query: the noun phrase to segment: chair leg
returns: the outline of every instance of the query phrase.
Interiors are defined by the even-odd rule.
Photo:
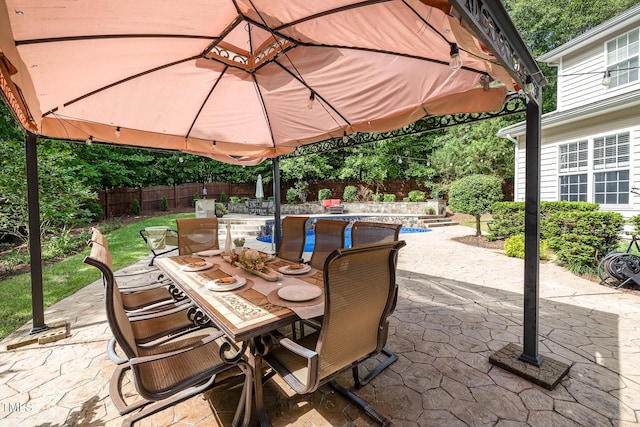
[[[327,383],[335,390],[351,401],[364,411],[376,421],[384,427],[392,426],[392,422],[388,418],[381,414],[367,402],[362,399],[354,393],[340,385],[334,380]]]
[[[352,370],[355,386],[356,389],[360,389],[367,384],[376,376],[385,369],[397,360],[398,358],[397,354],[386,348],[382,348],[384,349],[380,352],[387,357],[373,369],[361,380],[359,376],[358,366],[354,366]]]

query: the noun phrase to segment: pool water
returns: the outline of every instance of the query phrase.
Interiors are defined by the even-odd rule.
[[[315,234],[314,230],[307,230],[306,235],[305,245],[304,252],[312,252],[315,244]],[[432,230],[426,229],[404,227],[400,229],[400,234],[417,233],[428,232]],[[347,227],[345,231],[345,247],[351,247],[351,227]],[[256,239],[262,242],[271,243],[271,236],[267,235],[268,236],[261,236]]]

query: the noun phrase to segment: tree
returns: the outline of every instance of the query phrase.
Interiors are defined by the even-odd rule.
[[[492,205],[496,202],[501,201],[503,197],[500,179],[494,176],[477,174],[465,177],[453,182],[451,185],[449,193],[449,206],[452,211],[471,215],[475,216],[476,222],[476,236],[481,236],[480,219],[483,213],[487,213]]]
[[[40,200],[41,233],[48,233],[81,223],[88,222],[93,215],[86,207],[86,203],[97,199],[96,194],[89,190],[80,172],[82,167],[77,161],[72,150],[53,141],[43,140],[38,145],[39,192]],[[0,143],[0,203],[0,229],[2,233],[11,235],[23,241],[27,239],[28,213],[26,192],[25,143],[13,140],[5,140]]]

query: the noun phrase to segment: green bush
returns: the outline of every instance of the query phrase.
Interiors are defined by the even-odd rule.
[[[385,193],[383,196],[383,202],[395,202],[396,200],[396,196],[395,194],[391,194]]]
[[[298,200],[303,203],[306,203],[307,199],[308,189],[309,185],[307,182],[303,181],[297,181],[294,186],[296,190],[297,194],[297,200]]]
[[[354,202],[357,196],[358,191],[356,187],[354,186],[346,186],[343,193],[343,199],[344,201],[349,203]]]
[[[413,190],[408,193],[409,198],[411,202],[423,202],[427,199],[426,198],[425,192],[418,190]]]
[[[405,202],[412,202],[411,198],[409,197],[403,197],[402,201]]]
[[[231,196],[230,199],[230,203],[235,204],[239,203],[240,199],[239,197],[235,196]]]
[[[167,211],[168,209],[168,202],[166,196],[163,196],[160,203],[159,209],[162,211]]]
[[[494,176],[477,174],[471,175],[455,181],[451,184],[449,192],[449,206],[452,211],[472,215],[476,218],[476,236],[481,236],[481,227],[480,220],[482,215],[488,212],[493,204],[503,198],[502,187],[500,179]]]
[[[221,192],[219,201],[221,202],[219,203],[226,203],[227,201],[227,197],[225,193],[226,192]]]
[[[374,195],[373,193],[372,200],[375,202],[381,202],[383,199],[383,195],[380,193],[375,193]]]
[[[131,208],[131,212],[135,215],[140,215],[141,211],[141,206],[139,200],[134,198],[132,202]]]
[[[217,217],[221,217],[226,214],[228,214],[228,210],[223,203],[215,203],[215,212]]]
[[[489,211],[492,218],[491,232],[488,237],[491,239],[503,239],[518,234],[524,234],[524,226],[525,202],[497,202],[492,205]],[[599,205],[594,203],[580,202],[556,201],[544,201],[540,203],[541,233],[543,238],[547,236],[544,220],[557,212],[566,212],[570,211],[585,212],[591,212],[598,211]]]
[[[555,212],[541,221],[541,230],[544,229],[544,235],[548,242],[549,248],[555,252],[559,260],[569,264],[595,268],[604,256],[618,247],[619,234],[623,227],[624,219],[620,213],[612,212],[604,212],[585,210],[572,210],[564,212]]]
[[[324,200],[329,199],[331,195],[331,191],[330,190],[325,188],[326,189],[320,189],[318,192],[318,199],[321,203]]]
[[[436,214],[436,212],[435,208],[431,206],[428,206],[424,208],[424,213],[428,215],[432,215]]]
[[[286,197],[287,203],[292,204],[296,204],[298,201],[298,191],[294,188],[292,187],[288,189],[286,193]]]
[[[509,237],[504,241],[504,248],[506,255],[510,257],[514,257],[524,259],[525,252],[525,248],[524,235],[520,234]],[[547,242],[544,240],[540,240],[539,255],[540,259],[544,259],[548,258],[546,254],[547,250]]]
[[[91,223],[92,222],[98,222],[102,220],[103,216],[103,212],[102,207],[99,203],[94,202],[90,202],[86,203],[85,207],[90,213],[89,218]]]

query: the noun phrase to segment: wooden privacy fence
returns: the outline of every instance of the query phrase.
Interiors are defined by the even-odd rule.
[[[251,182],[234,184],[218,182],[204,184],[193,183],[170,186],[156,186],[138,189],[134,188],[117,188],[99,192],[99,202],[102,206],[106,218],[130,214],[133,200],[137,199],[140,204],[142,212],[149,211],[158,211],[163,197],[167,198],[167,205],[169,209],[194,207],[195,193],[199,198],[203,198],[203,188],[207,189],[207,198],[213,198],[219,201],[221,194],[225,193],[228,202],[231,196],[242,198],[255,198],[255,182]],[[324,180],[309,184],[307,201],[317,200],[318,190],[328,188],[331,192],[331,198],[342,198],[345,187],[351,185],[357,188],[364,186],[376,192],[376,184],[366,184],[358,181]],[[433,198],[428,189],[416,180],[389,179],[381,183],[377,188],[380,193],[396,194],[396,201],[401,201],[411,191],[416,190],[425,191],[427,198]],[[513,200],[513,182],[508,182],[503,185],[504,200]],[[295,182],[281,182],[281,202],[286,204],[286,191],[295,186]],[[265,183],[264,188],[264,198],[274,195],[271,183]]]

